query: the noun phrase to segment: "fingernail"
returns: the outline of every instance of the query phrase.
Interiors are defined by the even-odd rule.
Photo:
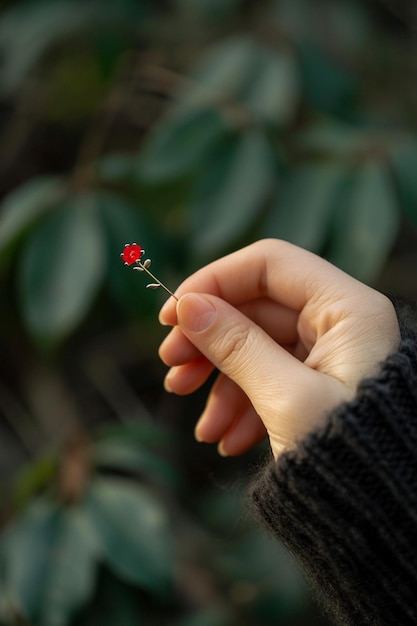
[[[216,310],[212,304],[204,297],[196,294],[187,294],[181,298],[177,307],[177,313],[181,323],[187,330],[198,333],[207,329],[213,322],[216,317]]]
[[[168,313],[169,308],[172,306],[170,300],[166,302],[165,302],[161,309],[160,309],[158,317],[159,321],[160,324],[164,326],[171,325],[166,321],[166,317]]]
[[[170,382],[170,378],[169,374],[165,377],[164,382],[164,388],[168,393],[172,393],[172,388]]]
[[[223,457],[228,457],[228,455],[224,448],[223,440],[222,442],[221,440],[217,447],[218,453],[219,455]]]
[[[204,439],[202,438],[197,430],[194,431],[194,436],[197,442],[199,443],[203,443],[204,441]]]
[[[203,411],[198,420],[195,426],[194,431],[194,436],[196,440],[196,441],[200,443],[205,442],[205,440],[201,434],[202,427],[204,431],[204,419],[205,411]]]

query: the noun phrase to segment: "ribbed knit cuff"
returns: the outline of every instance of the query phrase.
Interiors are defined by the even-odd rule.
[[[371,624],[387,626],[417,624],[417,338],[413,331],[402,328],[402,341],[397,353],[387,359],[377,377],[362,383],[355,400],[338,408],[331,414],[325,427],[309,435],[296,450],[283,454],[276,463],[271,463],[252,487],[251,494],[257,513],[261,520],[287,547],[301,563],[337,623],[355,626]]]

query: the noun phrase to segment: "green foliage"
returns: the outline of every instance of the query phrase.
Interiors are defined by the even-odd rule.
[[[414,225],[417,226],[417,143],[415,139],[402,142],[392,150],[390,163],[394,174],[394,181],[401,204],[407,216]]]
[[[16,387],[25,389],[41,349],[70,348],[84,333],[106,351],[116,343],[122,367],[149,342],[145,317],[161,303],[156,294],[145,292],[139,275],[122,266],[119,256],[125,242],[138,241],[152,258],[158,275],[173,289],[190,270],[260,237],[285,238],[322,255],[360,279],[372,283],[378,279],[396,241],[402,220],[417,228],[417,110],[407,71],[416,46],[406,37],[393,36],[387,19],[376,21],[363,3],[352,0],[251,0],[168,0],[160,3],[141,0],[80,1],[24,0],[6,5],[0,18],[0,101],[5,118],[1,147],[0,266],[2,283],[4,353],[13,355],[19,365]],[[191,484],[195,474],[178,451],[183,442],[149,424],[110,425],[92,444],[84,484],[72,499],[61,485],[62,457],[52,453],[43,428],[33,462],[19,473],[10,496],[15,509],[0,536],[0,622],[9,625],[68,626],[153,623],[194,626],[313,623],[312,613],[303,614],[306,593],[299,574],[280,547],[254,533],[240,520],[241,490],[217,490],[216,497]],[[127,324],[126,318],[140,321],[141,336],[137,345],[134,325],[121,340],[115,329]],[[122,385],[111,408],[123,419],[119,408]],[[61,352],[55,351],[53,365],[58,368]],[[34,345],[20,337],[22,326]],[[37,406],[32,397],[22,405]]]
[[[143,613],[139,605],[137,597],[137,589],[127,584],[119,579],[106,569],[100,568],[96,589],[94,595],[85,609],[81,611],[75,622],[75,626],[115,626],[119,624],[126,626],[136,626],[144,622]]]
[[[286,50],[267,48],[255,39],[247,36],[230,38],[213,47],[196,66],[190,74],[190,84],[179,93],[179,108],[198,107],[210,105],[222,106],[226,108],[231,107],[229,114],[233,120],[234,116],[239,116],[239,108],[242,115],[253,117],[260,123],[273,124],[284,127],[294,118],[299,96],[299,70],[294,57]]]
[[[95,0],[88,0],[82,4],[76,0],[63,0],[59,2],[52,0],[43,0],[36,2],[20,2],[6,10],[0,20],[0,49],[2,53],[2,67],[0,73],[0,87],[3,93],[10,94],[20,87],[37,68],[41,60],[64,43],[71,47],[73,41],[96,35],[97,25],[102,32],[101,42],[105,41],[105,34],[109,26],[114,29],[120,25],[125,26],[128,19],[140,19],[144,14],[145,2],[128,0],[120,2],[112,1],[108,2],[105,12]]]
[[[48,345],[68,336],[79,324],[87,314],[106,276],[109,288],[121,302],[132,308],[140,303],[132,297],[137,284],[134,276],[126,272],[117,259],[125,242],[129,241],[132,233],[140,232],[146,241],[152,242],[147,229],[136,208],[132,208],[123,198],[103,191],[92,191],[71,195],[60,179],[50,177],[33,179],[9,195],[5,201],[0,219],[0,249],[3,248],[5,257],[13,253],[18,258],[20,299],[22,316],[33,337],[43,344]]]
[[[223,19],[235,13],[243,3],[242,0],[174,0],[173,5],[178,9],[194,17],[216,20]]]
[[[57,204],[61,200],[65,197],[66,193],[65,187],[61,179],[54,177],[39,177],[30,180],[9,194],[3,203],[0,218],[0,251],[4,252],[5,248],[12,243],[19,240],[20,236],[35,223],[37,219]]]
[[[345,115],[350,112],[354,100],[356,84],[353,77],[342,67],[314,46],[303,43],[298,50],[299,54],[301,78],[306,100],[313,110],[317,110],[332,115]]]
[[[285,239],[310,250],[321,250],[326,240],[331,214],[336,204],[349,170],[345,165],[329,161],[307,161],[283,177],[282,183],[274,203],[264,224],[262,234],[266,237],[270,236]]]
[[[156,499],[144,489],[139,490],[135,487],[118,480],[98,480],[91,486],[87,498],[86,507],[94,526],[96,538],[99,543],[104,560],[113,571],[124,579],[137,584],[143,588],[160,592],[165,590],[169,580],[172,561],[172,548],[169,534],[167,514]]]
[[[57,522],[57,513],[56,508],[52,503],[42,500],[33,503],[31,507],[25,512],[7,532],[2,542],[2,554],[5,590],[5,595],[10,604],[10,613],[21,610],[27,617],[36,615],[40,613],[45,584],[45,577],[48,566],[48,561],[50,546],[50,540],[54,533]],[[30,560],[26,557],[31,554]]]
[[[103,276],[104,268],[102,260],[104,256],[104,243],[97,225],[97,218],[94,197],[87,195],[69,199],[66,203],[54,210],[36,231],[21,256],[20,288],[23,314],[28,327],[34,336],[44,340],[65,335],[79,323],[94,298]]]
[[[39,615],[39,621],[46,626],[60,625],[64,626],[79,607],[83,606],[89,599],[94,589],[99,548],[95,533],[96,530],[88,517],[81,508],[75,507],[61,513],[55,536],[51,532],[52,543],[50,556],[47,569],[44,573],[44,586],[43,600]],[[22,607],[26,606],[22,597]]]
[[[367,111],[359,96],[367,87],[356,63],[365,53],[372,59],[373,50],[367,39],[376,29],[365,9],[347,0],[328,10],[323,24],[319,24],[307,1],[260,3],[252,16],[254,25],[219,33],[213,44],[201,45],[188,64],[182,61],[183,78],[167,72],[167,78],[175,84],[173,104],[166,105],[144,134],[135,129],[123,150],[104,150],[114,119],[133,110],[131,85],[119,68],[125,68],[136,31],[146,29],[146,45],[152,50],[152,36],[164,47],[163,13],[152,12],[146,3],[111,3],[98,17],[96,4],[68,1],[59,3],[24,3],[5,12],[0,23],[0,45],[5,51],[2,94],[18,93],[28,76],[45,72],[46,119],[74,128],[76,109],[82,121],[100,102],[105,114],[86,136],[74,171],[57,177],[46,173],[23,182],[4,197],[0,222],[0,254],[10,261],[17,258],[22,321],[40,345],[52,346],[70,337],[89,313],[104,289],[127,311],[137,316],[144,309],[136,275],[117,264],[117,256],[124,243],[136,238],[153,253],[159,252],[175,283],[191,268],[259,237],[273,236],[290,240],[323,255],[361,279],[372,282],[380,272],[397,237],[401,209],[412,222],[416,221],[417,196],[414,172],[415,140],[405,124],[400,128],[385,121],[379,111]],[[218,7],[202,2],[192,7],[186,2],[172,2],[172,10],[179,28],[189,28],[194,19],[202,30],[226,15],[231,22],[241,3],[231,2]],[[326,26],[339,36],[335,52],[323,37]],[[32,45],[18,46],[12,35],[17,29]],[[270,20],[270,37],[259,36],[264,19]],[[170,259],[168,250],[181,250],[181,256]],[[84,43],[77,54],[72,48],[79,40]],[[82,76],[76,78],[83,53]],[[91,38],[93,22],[98,27]],[[162,69],[155,68],[157,81]]]
[[[368,277],[375,276],[380,270],[385,259],[386,252],[392,245],[397,233],[399,224],[399,214],[397,202],[391,181],[384,168],[373,162],[353,173],[347,189],[334,214],[331,230],[331,248],[329,252],[329,257],[335,264],[343,267],[352,274],[361,277]]]
[[[226,121],[220,111],[207,108],[190,109],[186,108],[167,119],[156,129],[149,144],[144,147],[140,158],[138,174],[145,182],[155,184],[184,176],[198,167],[211,148],[227,132]]]
[[[98,443],[95,448],[95,460],[98,466],[117,468],[129,474],[152,476],[154,481],[156,480],[166,484],[175,489],[179,489],[182,482],[178,473],[172,466],[162,458],[151,453],[143,446],[137,445],[134,440],[130,437],[124,441],[120,441],[114,436]]]
[[[21,510],[27,503],[34,494],[39,493],[53,480],[57,470],[57,459],[52,455],[43,455],[38,458],[27,467],[22,468],[15,479],[13,490],[13,505],[17,511]]]
[[[223,142],[218,144],[208,158],[209,165],[196,183],[189,207],[192,230],[191,237],[193,250],[207,256],[218,253],[226,248],[228,243],[246,233],[264,207],[267,196],[274,184],[274,157],[266,138],[263,134],[257,131],[227,137]]]
[[[10,527],[2,539],[2,551],[4,578],[4,620],[14,613],[43,626],[58,626],[68,624],[77,611],[89,602],[95,589],[99,563],[103,563],[127,582],[132,582],[153,593],[164,591],[171,576],[172,562],[172,551],[166,515],[160,504],[143,489],[120,480],[99,479],[93,481],[86,497],[76,505],[63,508],[44,498],[31,503],[20,518]]]
[[[198,495],[200,516],[206,520],[204,532],[192,521],[188,512],[173,504],[175,495],[187,489],[185,478],[172,481],[179,469],[165,458],[175,450],[176,442],[170,434],[153,425],[133,424],[107,428],[91,443],[85,441],[75,457],[59,453],[52,472],[39,481],[39,460],[25,469],[26,503],[19,502],[19,512],[0,534],[0,623],[10,626],[28,622],[33,626],[79,626],[85,624],[138,624],[144,615],[153,622],[185,626],[211,624],[252,626],[263,614],[266,624],[274,616],[281,616],[285,625],[287,616],[302,615],[306,591],[299,572],[280,546],[241,520],[242,490],[234,488]],[[196,583],[200,575],[212,603],[196,602]],[[65,477],[74,476],[74,469],[79,485],[68,492]],[[15,486],[21,495],[21,479]],[[51,464],[50,455],[45,462]]]
[[[230,623],[227,614],[225,616],[225,611],[220,610],[212,607],[204,610],[198,613],[188,616],[184,619],[180,620],[175,626],[225,626]]]
[[[20,3],[5,12],[0,22],[0,47],[3,52],[3,61],[0,76],[0,83],[3,92],[7,93],[16,89],[26,78],[44,53],[52,46],[64,37],[76,36],[79,32],[93,17],[91,12],[92,3],[83,11],[76,11],[73,2],[52,3],[44,2],[42,3]]]
[[[90,481],[69,502],[59,479],[66,470],[65,464],[48,475],[47,479],[39,483],[39,461],[25,471],[25,493],[27,500],[21,514],[0,534],[0,569],[2,580],[0,620],[13,623],[12,615],[42,626],[63,626],[70,623],[75,615],[91,603],[99,585],[100,567],[105,566],[129,586],[129,582],[157,598],[167,594],[173,575],[173,553],[172,530],[167,511],[151,489],[133,477],[152,475],[152,481],[155,485],[155,475],[170,483],[169,465],[142,445],[133,446],[127,429],[99,438],[93,449]],[[116,477],[117,473],[128,471],[129,478]],[[21,502],[21,478],[16,485]],[[158,433],[154,427],[153,438]],[[34,491],[34,495],[30,493],[30,485]]]

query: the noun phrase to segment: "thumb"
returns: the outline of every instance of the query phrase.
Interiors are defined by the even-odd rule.
[[[308,376],[307,370],[311,371],[272,339],[266,332],[238,310],[225,301],[213,295],[205,294],[188,293],[181,298],[177,305],[177,315],[178,323],[182,331],[199,350],[207,358],[222,372],[230,378],[244,391],[263,420],[265,415],[271,412],[272,406],[275,413],[277,409],[277,402],[284,399],[290,389],[294,391],[295,383],[290,381],[299,381],[301,376]],[[271,426],[265,422],[265,427]]]

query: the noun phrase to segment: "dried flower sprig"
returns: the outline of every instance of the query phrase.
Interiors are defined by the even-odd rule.
[[[177,300],[178,299],[171,290],[152,273],[150,272],[149,268],[152,260],[148,259],[142,262],[140,258],[145,254],[145,250],[137,243],[133,243],[131,244],[125,244],[124,250],[120,255],[125,265],[130,266],[135,264],[134,270],[147,273],[154,282],[147,284],[145,288],[154,289],[161,287],[171,296]]]

